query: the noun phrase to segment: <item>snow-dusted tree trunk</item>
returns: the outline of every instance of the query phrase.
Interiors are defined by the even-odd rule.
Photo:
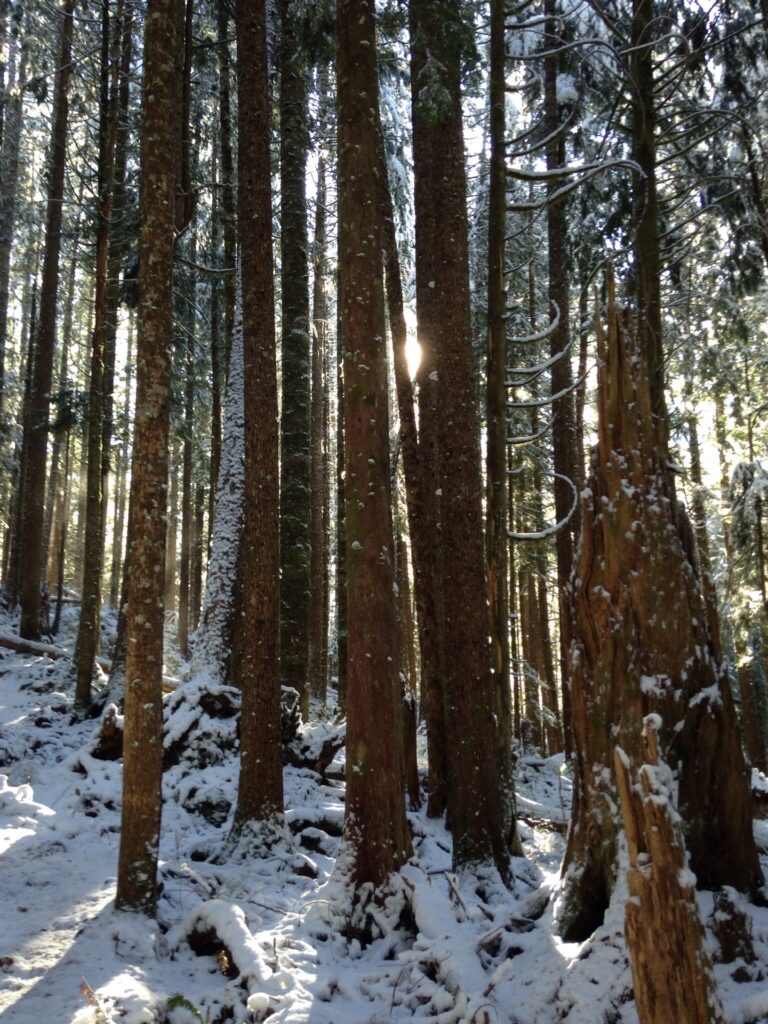
[[[229,365],[229,375],[224,414],[223,439],[209,564],[203,606],[192,652],[192,677],[205,674],[220,682],[225,681],[229,670],[236,606],[236,581],[240,559],[244,502],[244,395],[242,306],[239,286]]]
[[[616,878],[619,819],[612,768],[614,747],[619,743],[633,762],[641,762],[641,720],[650,713],[660,713],[664,723],[659,739],[671,768],[677,773],[679,807],[693,870],[704,889],[731,885],[745,892],[757,889],[763,881],[752,831],[750,794],[731,694],[699,581],[693,569],[678,506],[669,495],[666,453],[661,449],[653,416],[649,372],[629,311],[617,310],[613,281],[609,281],[608,332],[597,319],[599,416],[598,441],[589,483],[582,496],[582,535],[573,580],[572,702],[576,771],[572,820],[564,866],[564,896],[560,913],[562,935],[569,941],[582,941],[600,924],[612,894]]]
[[[3,404],[5,385],[5,354],[8,331],[8,314],[10,267],[19,165],[19,145],[22,126],[23,104],[23,91],[16,86],[24,80],[26,73],[26,51],[22,47],[18,68],[16,64],[19,48],[16,38],[10,42],[8,59],[9,93],[6,108],[2,150],[0,154],[0,412]]]
[[[680,1024],[722,1024],[723,1017],[695,897],[695,877],[688,867],[681,820],[674,805],[674,782],[672,773],[659,754],[656,726],[662,723],[653,714],[644,721],[643,734],[646,763],[632,774],[628,757],[619,747],[615,752],[615,772],[626,834],[630,865],[627,877],[629,896],[626,907],[626,934],[631,960],[635,1003],[642,1024],[665,1024],[672,1019]]]

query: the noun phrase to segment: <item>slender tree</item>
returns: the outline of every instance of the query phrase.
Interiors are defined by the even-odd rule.
[[[307,208],[305,178],[308,144],[308,78],[305,55],[298,29],[298,4],[293,0],[281,0],[280,133],[281,206],[282,384],[280,504],[281,521],[281,653],[284,681],[299,690],[305,715],[308,711],[307,675],[309,648],[310,534],[310,416],[311,375]]]
[[[265,0],[236,0],[238,108],[238,203],[242,273],[243,341],[245,377],[245,508],[243,532],[243,588],[244,636],[239,785],[233,835],[268,845],[282,835],[283,795],[280,698],[279,499],[277,378],[275,345],[270,168],[270,117]]]
[[[176,236],[174,209],[178,170],[175,160],[168,160],[168,140],[178,136],[181,105],[182,6],[179,0],[149,0],[144,33],[144,75],[142,89],[138,334],[137,341],[137,390],[129,520],[130,564],[126,618],[125,709],[122,822],[116,905],[154,915],[157,896],[157,858],[160,827],[162,760],[162,687],[164,600],[163,568],[165,557],[171,374],[173,265]]]
[[[40,292],[40,304],[31,365],[29,400],[29,431],[24,456],[24,508],[20,523],[21,535],[20,545],[24,567],[20,590],[21,606],[20,634],[27,639],[40,639],[41,581],[44,565],[43,538],[46,474],[46,457],[50,399],[56,331],[56,308],[58,292],[67,132],[69,109],[68,99],[72,68],[71,63],[74,0],[65,0],[61,13],[61,35],[53,103],[54,115],[52,129],[44,253]]]

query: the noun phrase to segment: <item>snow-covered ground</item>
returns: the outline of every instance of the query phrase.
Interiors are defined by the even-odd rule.
[[[518,766],[518,801],[526,858],[515,860],[513,890],[450,874],[450,834],[422,813],[410,813],[416,858],[403,872],[402,890],[393,894],[382,936],[364,949],[342,938],[332,925],[338,890],[330,878],[338,848],[344,805],[342,750],[323,780],[309,768],[285,768],[287,818],[294,847],[284,856],[238,863],[217,863],[238,776],[233,755],[217,761],[213,736],[166,772],[162,851],[162,891],[157,922],[113,910],[120,816],[121,763],[96,759],[89,753],[96,724],[72,722],[73,677],[70,663],[0,650],[0,1001],[0,1012],[9,1024],[107,1024],[271,1021],[314,1024],[368,1024],[404,1021],[530,1024],[629,1024],[637,1021],[623,932],[622,884],[601,929],[584,945],[562,943],[553,921],[571,787],[561,759],[522,758]],[[728,1021],[739,1024],[768,1019],[768,910],[750,907],[758,963],[717,965],[716,972]],[[318,743],[333,729],[330,723],[310,727],[306,739]],[[205,724],[226,734],[231,718]],[[768,848],[768,825],[757,821],[760,839]],[[317,868],[317,879],[306,877],[307,859]],[[711,897],[703,895],[702,912],[711,914]],[[218,951],[210,940],[214,933],[227,949]],[[0,620],[0,629],[13,631],[13,622]]]

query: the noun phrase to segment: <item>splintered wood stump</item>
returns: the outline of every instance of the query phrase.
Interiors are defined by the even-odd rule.
[[[646,714],[658,713],[664,721],[660,741],[678,783],[679,806],[692,868],[702,889],[731,886],[745,893],[760,888],[762,877],[752,831],[750,791],[731,692],[723,672],[713,608],[705,600],[685,514],[676,496],[664,430],[652,411],[647,356],[639,346],[631,309],[619,309],[612,280],[608,281],[607,330],[596,316],[598,352],[598,434],[589,481],[581,496],[582,532],[572,580],[571,713],[574,742],[575,774],[572,821],[564,863],[561,935],[568,941],[584,941],[602,922],[614,888],[617,866],[617,838],[620,827],[613,768],[615,745],[620,745],[635,764],[642,763],[641,724]]]
[[[636,781],[631,781],[629,760],[621,748],[615,748],[615,773],[627,841],[630,866],[627,876],[629,895],[626,907],[625,931],[630,954],[636,1006],[641,1024],[722,1024],[723,1016],[708,955],[703,946],[704,933],[695,898],[695,877],[688,868],[681,821],[673,802],[670,770],[659,756],[656,729],[658,716],[647,716],[643,732],[646,762],[638,771]]]

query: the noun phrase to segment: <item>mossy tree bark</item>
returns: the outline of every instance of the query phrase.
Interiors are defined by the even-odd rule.
[[[379,190],[379,121],[374,0],[340,0],[337,9],[339,246],[341,344],[344,357],[344,401],[348,656],[347,673],[347,794],[344,841],[348,853],[350,879],[358,904],[370,887],[379,892],[410,851],[405,812],[400,694],[397,673],[397,614],[395,592],[395,558],[391,504],[386,346]],[[367,930],[364,918],[350,921],[351,930]]]

